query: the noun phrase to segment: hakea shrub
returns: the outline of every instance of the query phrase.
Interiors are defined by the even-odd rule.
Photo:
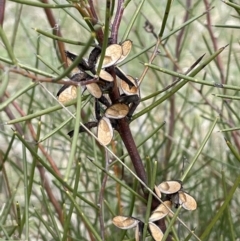
[[[127,117],[130,119],[139,102],[139,92],[137,79],[135,79],[131,76],[124,73],[117,65],[127,57],[132,47],[132,43],[130,40],[126,40],[119,44],[110,44],[106,49],[105,54],[99,75],[97,75],[97,70],[99,66],[101,51],[100,46],[95,47],[90,54],[88,60],[83,59],[78,63],[77,67],[72,70],[70,77],[71,80],[84,83],[86,88],[95,99],[95,111],[96,121],[88,122],[84,125],[89,129],[96,127],[98,128],[97,132],[97,136],[101,144],[108,145],[111,141],[113,137],[113,130],[117,125],[117,120]],[[63,104],[76,98],[77,96],[76,86],[70,85],[64,85],[57,93],[58,100]],[[111,73],[114,71],[117,81],[119,93],[121,94],[119,99],[115,103],[111,103],[109,96],[114,88],[114,78]],[[69,51],[66,51],[67,64],[70,66],[77,56]],[[80,127],[78,132],[85,132],[84,128]],[[70,137],[73,135],[73,130],[68,133]]]
[[[197,204],[195,199],[190,195],[183,190],[182,183],[179,181],[165,181],[156,186],[155,187],[155,192],[160,199],[164,200],[151,214],[148,221],[148,230],[150,234],[155,241],[161,241],[164,235],[162,231],[154,222],[155,222],[167,216],[172,217],[171,209],[173,205],[176,209],[180,206],[187,210],[192,211],[197,208]],[[115,216],[112,221],[114,225],[121,229],[127,229],[136,228],[135,233],[135,239],[138,241],[142,235],[143,231],[144,224],[141,220],[134,217]]]

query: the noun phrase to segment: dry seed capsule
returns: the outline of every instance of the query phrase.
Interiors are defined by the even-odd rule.
[[[161,241],[163,237],[163,232],[161,230],[155,223],[149,222],[148,226],[149,228],[150,233],[152,237],[155,241]]]
[[[112,82],[114,80],[112,76],[113,75],[110,75],[107,71],[103,70],[101,70],[99,74],[99,77],[104,80],[108,82]]]
[[[164,181],[166,182],[162,182],[158,187],[161,193],[170,194],[172,194],[178,192],[181,188],[182,186],[180,182],[178,181]]]
[[[86,87],[87,89],[91,94],[92,95],[96,98],[100,98],[102,96],[102,92],[100,88],[97,83],[89,83],[91,84],[87,84]]]
[[[102,68],[106,68],[116,64],[119,59],[121,58],[122,54],[122,47],[120,45],[116,44],[112,44],[106,48],[104,59],[102,64]],[[99,64],[100,57],[99,57],[96,65],[96,69]]]
[[[126,75],[126,76],[128,79],[129,80],[132,82],[133,85],[130,89],[129,84],[125,83],[127,82],[121,79],[120,80],[120,85],[123,92],[127,95],[135,95],[135,94],[139,95],[139,91],[137,86],[136,85],[135,79],[131,76],[130,75]]]
[[[113,129],[109,119],[105,117],[104,117],[99,121],[98,125],[97,136],[102,145],[108,145],[111,141],[113,137]]]
[[[149,218],[150,223],[151,222],[154,222],[161,219],[166,216],[167,216],[170,211],[169,209],[171,209],[172,203],[171,201],[165,201],[159,205],[153,212]]]
[[[127,115],[129,111],[129,107],[126,104],[122,103],[118,103],[114,104],[107,108],[105,112],[105,116],[109,118],[115,119],[119,119],[123,118]]]
[[[121,229],[129,229],[137,226],[140,221],[134,218],[130,217],[121,216],[117,216],[115,217],[114,217],[112,221],[114,225]]]
[[[178,196],[179,194],[179,203],[184,209],[189,210],[191,211],[196,209],[197,208],[197,204],[195,199],[190,195],[183,191],[179,191]]]
[[[77,98],[77,87],[72,85],[68,86],[64,86],[58,91],[57,96],[60,103],[64,104],[72,100]]]
[[[122,48],[122,53],[121,58],[116,62],[119,63],[125,59],[129,54],[131,50],[132,46],[132,41],[130,40],[125,40],[124,42],[120,43],[120,44]]]

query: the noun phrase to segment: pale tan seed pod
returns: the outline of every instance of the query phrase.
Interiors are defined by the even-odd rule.
[[[125,59],[129,54],[131,50],[132,46],[132,41],[130,40],[126,40],[120,44],[122,48],[122,53],[121,58],[116,62],[119,63]]]
[[[69,86],[65,89],[58,95],[58,99],[60,103],[64,104],[72,100],[77,98],[77,87],[72,85]]]
[[[161,193],[158,187],[155,185],[154,189],[156,194],[160,199],[161,197]]]
[[[105,70],[101,70],[99,74],[99,77],[104,80],[110,82],[112,82],[114,80],[111,74],[110,74],[106,71]]]
[[[128,79],[127,75],[124,73],[122,69],[116,66],[115,67],[115,73],[117,77],[121,80],[126,82],[130,87],[130,89],[134,86],[138,87],[137,86],[137,82],[136,84],[134,78],[132,83],[132,80]]]
[[[113,137],[113,129],[109,119],[105,117],[104,117],[99,121],[97,131],[97,136],[101,144],[106,146],[106,145],[110,144],[111,141]]]
[[[70,77],[74,76],[76,74],[80,73],[80,71],[78,67],[76,67],[71,71],[70,76]],[[72,62],[70,64],[69,59],[68,57],[67,60],[68,66],[70,66]],[[71,61],[71,60],[70,59],[70,61]]]
[[[120,85],[123,92],[127,95],[137,95],[135,94],[139,95],[139,90],[136,84],[136,83],[135,79],[131,76],[130,75],[126,75],[127,78],[131,81],[134,86],[133,85],[130,89],[129,84],[127,84],[124,80],[120,79]]]
[[[112,44],[106,48],[105,55],[102,65],[102,68],[106,68],[116,64],[119,59],[121,58],[122,54],[122,47],[118,44]],[[96,66],[100,65],[99,64],[100,56],[97,62]]]
[[[181,188],[182,186],[180,182],[176,181],[164,181],[166,182],[162,182],[158,187],[161,193],[170,194],[172,194],[178,192]]]
[[[155,224],[151,222],[150,221],[148,225],[150,233],[152,237],[155,241],[161,241],[163,237],[163,233],[159,227]]]
[[[123,118],[127,115],[129,111],[129,107],[126,104],[122,103],[118,103],[114,104],[107,108],[105,112],[105,116],[109,118],[115,119],[119,119]]]
[[[172,204],[172,202],[170,201],[165,201],[159,205],[153,212],[149,218],[150,223],[151,222],[154,222],[163,218],[169,214]]]
[[[102,96],[102,92],[99,86],[97,85],[99,84],[93,83],[89,83],[91,84],[87,84],[86,87],[87,89],[91,94],[92,95],[96,98],[100,98]]]
[[[78,74],[80,71],[78,67],[77,66],[71,71],[70,75],[73,76],[76,74]],[[67,61],[67,66],[71,66],[73,62],[69,57],[66,57]],[[74,55],[76,54],[70,53]]]
[[[139,231],[139,225],[137,225],[135,231],[135,241],[140,241],[140,231],[139,233],[140,229]]]
[[[117,216],[113,218],[112,221],[114,225],[121,229],[128,229],[136,227],[140,221],[134,218],[130,217],[121,216]]]
[[[195,199],[190,195],[183,191],[179,191],[178,196],[179,194],[179,203],[184,209],[189,210],[191,211],[196,209],[197,207],[197,203]]]

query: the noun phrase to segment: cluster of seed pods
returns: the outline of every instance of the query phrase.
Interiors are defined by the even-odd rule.
[[[110,44],[106,49],[105,54],[100,72],[98,76],[95,74],[98,67],[100,58],[101,50],[99,46],[94,48],[90,54],[88,60],[82,59],[77,66],[71,73],[70,79],[79,82],[84,81],[85,88],[95,99],[95,113],[97,121],[88,122],[84,124],[89,129],[97,126],[97,137],[102,145],[108,145],[111,141],[113,137],[113,128],[115,128],[117,124],[117,120],[126,117],[131,118],[131,117],[139,102],[139,92],[137,80],[130,76],[125,74],[117,65],[127,57],[132,47],[132,41],[126,40],[119,44]],[[76,98],[77,96],[76,86],[70,85],[65,85],[58,91],[57,96],[60,103],[65,103]],[[110,71],[114,71],[117,78],[117,84],[120,97],[116,102],[112,103],[108,95],[111,93],[114,83],[114,79]],[[70,66],[77,56],[69,51],[66,51],[67,62]],[[84,129],[80,127],[78,131],[83,133]],[[73,136],[73,131],[69,131],[69,136]]]
[[[138,241],[139,241],[141,236],[142,236],[144,224],[141,220],[133,217],[119,216],[115,216],[112,221],[114,225],[121,229],[127,229],[136,228],[135,231],[135,240]],[[163,233],[159,227],[153,222],[152,223],[149,219],[148,226],[148,230],[152,237],[155,241],[159,241],[162,239],[163,235]]]
[[[189,210],[196,210],[197,206],[196,200],[190,195],[183,190],[181,181],[165,181],[155,187],[155,191],[158,197],[165,200],[153,211],[149,218],[148,227],[149,232],[152,237],[155,241],[161,241],[164,235],[162,231],[154,222],[158,221],[168,215],[171,217],[172,215],[171,209],[174,204],[176,208],[181,205],[184,209]],[[133,217],[115,216],[112,221],[114,225],[121,229],[130,229],[136,227],[135,234],[135,241],[139,241],[143,231],[144,223],[140,220]]]

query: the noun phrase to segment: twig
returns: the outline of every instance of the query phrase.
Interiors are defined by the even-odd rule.
[[[62,37],[61,30],[60,32],[60,27],[56,21],[54,17],[53,13],[51,9],[47,9],[45,8],[44,10],[45,12],[51,27],[53,28],[53,34],[58,35],[56,36]],[[57,41],[58,48],[60,53],[60,61],[62,64],[63,62],[66,69],[67,67],[65,52],[65,46],[63,42],[59,41]],[[48,4],[48,0],[42,0],[42,2]]]
[[[9,106],[5,107],[4,110],[5,112],[9,118],[10,119],[15,119],[15,117],[12,112]],[[19,123],[15,123],[14,126],[15,128],[18,132],[19,133],[22,135],[23,135],[23,132],[21,127]],[[4,98],[2,98],[4,97],[0,98],[0,102],[2,103],[4,102]]]
[[[97,23],[98,25],[98,17],[96,13],[94,5],[92,0],[88,0],[89,5],[90,7],[90,11],[92,24],[94,27]],[[100,28],[98,28],[95,30],[96,36],[97,39],[99,44],[102,45],[104,37],[104,35],[102,29],[103,28],[98,27]]]
[[[156,56],[158,51],[158,48],[161,42],[161,40],[162,39],[158,38],[154,48],[154,50],[149,60],[149,64],[151,64]],[[149,68],[147,65],[144,69],[144,70],[140,77],[138,82],[139,86],[140,86],[146,74],[149,69]]]
[[[124,143],[132,162],[137,175],[146,185],[147,183],[147,177],[143,163],[138,151],[132,135],[131,131],[127,122],[126,118],[119,120],[119,125],[118,129],[117,129]]]
[[[0,0],[0,25],[3,26],[4,19],[5,9],[5,4],[6,0]]]
[[[175,112],[176,114],[175,107],[175,97],[174,95],[169,99],[170,101],[170,110],[169,121],[168,134],[169,136],[173,136],[174,135],[175,125]],[[177,62],[180,58],[181,50],[182,39],[185,31],[185,28],[182,28],[177,36],[176,43],[175,51]],[[166,143],[165,160],[169,160],[171,155],[172,142],[169,138]],[[191,0],[187,0],[185,9],[186,9],[185,15],[183,18],[183,22],[185,22],[187,21],[189,17],[189,13],[188,9],[190,8],[191,4]],[[181,68],[180,67],[174,60],[174,71],[178,71],[176,70]]]
[[[176,57],[179,58],[180,56],[180,52],[182,48],[181,49],[182,40],[185,30],[185,28],[181,29],[177,37],[175,50],[176,54]],[[186,11],[185,15],[183,19],[183,22],[186,22],[189,18],[189,10],[191,6],[191,0],[187,0],[186,3],[186,8],[185,6]]]
[[[146,184],[147,184],[147,176],[140,156],[138,151],[134,140],[130,129],[129,124],[126,118],[118,120],[118,127],[116,128],[119,133],[124,144],[128,152],[136,172],[137,176]],[[110,72],[114,79],[114,86],[112,92],[109,94],[111,99],[112,103],[116,102],[119,98],[120,96],[119,91],[117,87],[116,76],[114,71],[113,70]],[[144,188],[142,185],[142,187],[144,193]]]
[[[118,30],[120,25],[124,10],[124,0],[118,0],[117,10],[116,13],[114,21],[112,27],[112,32],[111,36],[112,40],[112,43],[117,43],[118,37]]]
[[[31,79],[36,82],[39,82],[44,83],[42,82],[57,84],[72,85],[77,86],[81,85],[82,86],[92,83],[97,83],[99,80],[96,78],[86,80],[82,80],[79,82],[71,80],[65,80],[63,79],[56,82],[55,79],[56,78],[43,77],[39,77],[34,74],[32,74],[22,69],[15,68],[11,68],[7,70],[10,72],[15,73],[16,73]],[[6,67],[4,65],[0,64],[0,69],[5,70]]]
[[[214,36],[212,29],[212,26],[210,13],[211,12],[207,11],[206,16],[207,22],[207,26],[206,26],[209,32],[211,40],[213,45],[214,51],[217,51],[218,47],[217,41],[215,37]],[[221,83],[224,84],[225,82],[225,80],[223,72],[223,66],[222,61],[220,56],[217,56],[216,59],[216,63],[219,70],[221,79]],[[206,10],[210,9],[210,5],[208,1],[209,0],[204,0],[204,2]]]
[[[93,18],[92,19],[93,26],[94,25],[98,23],[98,17],[96,13],[95,8],[93,4],[93,1],[92,0],[88,0],[88,1],[90,8],[91,13]]]

